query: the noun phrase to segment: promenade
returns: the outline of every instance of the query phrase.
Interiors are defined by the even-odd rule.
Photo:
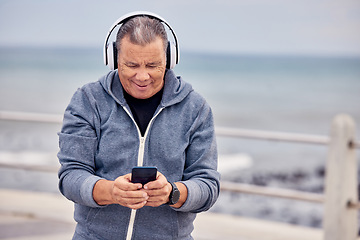
[[[63,240],[70,239],[74,230],[75,224],[73,218],[73,204],[69,201],[59,194],[39,192],[33,192],[5,189],[0,189],[0,240]],[[196,240],[216,240],[220,239],[227,240],[322,240],[322,230],[275,222],[264,221],[255,219],[251,219],[228,215],[207,212],[198,215],[195,224],[195,230],[193,235]]]

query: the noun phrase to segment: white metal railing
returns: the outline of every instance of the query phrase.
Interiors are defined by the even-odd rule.
[[[323,219],[324,237],[325,240],[333,240],[337,239],[346,240],[354,240],[357,238],[358,220],[358,209],[360,209],[360,204],[358,200],[357,179],[357,171],[356,148],[360,148],[360,142],[355,140],[355,124],[351,117],[347,115],[339,115],[334,118],[331,128],[331,136],[324,136],[305,134],[278,132],[243,129],[238,129],[218,127],[215,130],[218,136],[226,137],[247,138],[262,140],[267,140],[289,142],[327,145],[329,148],[328,158],[326,164],[325,193],[321,194],[285,189],[267,187],[238,183],[221,181],[221,191],[228,191],[284,198],[324,204],[324,215]],[[23,121],[32,121],[46,123],[61,123],[63,117],[59,115],[0,111],[0,120]],[[54,171],[57,169],[50,167],[44,167],[4,164],[0,164],[0,167],[8,167],[42,171]]]
[[[36,113],[23,112],[7,111],[0,111],[0,120],[21,121],[35,122],[50,123],[57,123],[61,124],[62,122],[63,116],[61,115],[52,114]]]
[[[265,131],[260,130],[232,128],[220,127],[216,127],[216,135],[226,137],[245,138],[256,139],[260,140],[281,141],[285,142],[306,143],[313,144],[328,145],[330,142],[330,137],[326,136],[306,134],[294,133],[283,132]],[[356,148],[360,148],[360,141],[352,141],[348,143]]]
[[[261,195],[265,196],[282,198],[305,201],[316,203],[324,203],[324,198],[323,194],[319,194],[301,191],[279,188],[260,186],[249,184],[229,182],[227,181],[221,181],[221,190],[242,193]]]
[[[33,165],[27,164],[16,164],[3,162],[1,163],[0,164],[0,168],[17,169],[32,171],[45,172],[56,172],[58,171],[60,166],[56,167],[57,166],[38,165],[32,164]]]
[[[264,140],[270,140],[316,144],[328,145],[328,156],[326,164],[325,189],[325,194],[315,194],[298,191],[256,186],[236,183],[222,182],[222,190],[227,191],[247,193],[286,198],[320,203],[324,203],[324,214],[323,218],[324,240],[353,240],[357,239],[358,231],[358,209],[360,209],[360,204],[358,200],[358,192],[357,173],[358,169],[356,155],[356,148],[360,148],[360,144],[355,139],[355,123],[350,116],[341,114],[335,117],[331,126],[331,134],[329,137],[323,136],[261,131],[256,130],[240,129],[218,128],[216,130],[219,136],[248,138]]]

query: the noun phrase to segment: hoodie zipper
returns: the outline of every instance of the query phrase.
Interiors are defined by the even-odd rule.
[[[137,166],[143,166],[144,153],[145,149],[145,142],[148,132],[153,121],[160,113],[164,108],[160,108],[158,112],[153,116],[148,125],[145,132],[144,136],[141,136],[141,133],[139,128],[137,124],[129,110],[124,106],[122,106],[125,111],[130,117],[136,126],[139,138],[139,146],[138,153]],[[131,212],[128,229],[127,233],[126,240],[130,240],[132,239],[133,231],[135,220],[137,210],[132,209]]]

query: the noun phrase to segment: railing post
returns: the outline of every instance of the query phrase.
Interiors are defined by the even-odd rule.
[[[348,207],[350,201],[357,202],[358,198],[357,187],[357,168],[356,153],[354,145],[355,137],[355,124],[353,120],[350,116],[343,114],[336,116],[332,122],[331,131],[331,138],[329,146],[328,158],[326,165],[325,194],[324,213],[323,225],[324,231],[324,240],[354,240],[357,238],[358,228],[358,219],[357,217],[358,209]]]

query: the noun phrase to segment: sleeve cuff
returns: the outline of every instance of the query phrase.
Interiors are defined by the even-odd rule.
[[[92,175],[85,179],[80,189],[80,195],[85,205],[89,206],[90,207],[104,207],[101,205],[97,204],[95,200],[93,198],[93,189],[95,185],[95,183],[101,179],[103,178],[96,176]]]
[[[187,187],[188,191],[188,194],[187,199],[183,205],[179,208],[173,208],[174,210],[182,212],[190,212],[202,206],[203,204],[201,201],[201,195],[202,191],[200,186],[199,185],[196,181],[192,181],[188,180],[189,181],[180,181]]]

